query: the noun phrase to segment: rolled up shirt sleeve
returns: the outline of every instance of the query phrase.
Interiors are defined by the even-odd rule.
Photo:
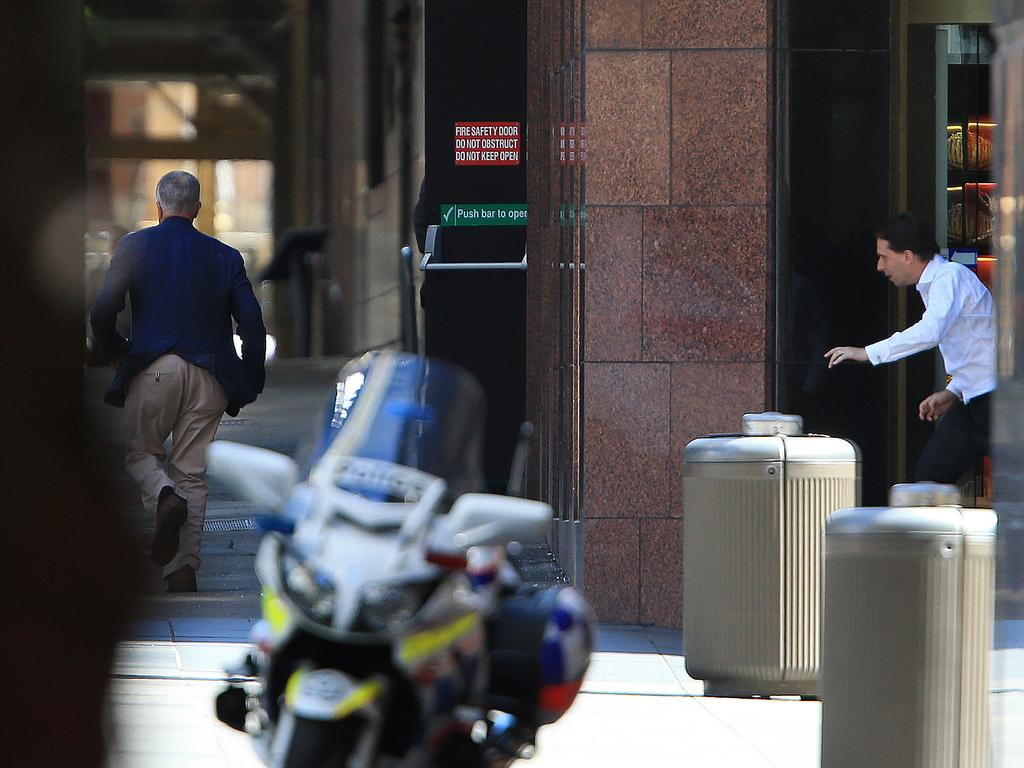
[[[954,281],[940,277],[932,282],[929,292],[928,306],[921,320],[903,331],[895,333],[888,338],[867,346],[865,350],[869,360],[874,365],[892,362],[935,347],[939,344],[961,310]]]

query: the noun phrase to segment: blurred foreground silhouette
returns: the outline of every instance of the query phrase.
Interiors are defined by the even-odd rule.
[[[5,4],[0,30],[0,71],[5,72],[4,120],[0,122],[5,167],[0,188],[0,229],[4,242],[4,272],[2,369],[2,518],[0,576],[4,620],[0,650],[6,683],[0,720],[5,734],[5,766],[71,766],[90,768],[103,765],[102,705],[116,638],[131,609],[133,557],[119,511],[114,507],[82,416],[83,260],[85,158],[82,119],[82,64],[83,5],[69,0]]]

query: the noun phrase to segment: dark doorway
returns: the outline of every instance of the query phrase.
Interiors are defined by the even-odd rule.
[[[429,1],[425,3],[425,172],[416,219],[420,227],[435,226],[420,299],[424,310],[425,354],[461,364],[480,379],[488,398],[485,465],[489,487],[504,491],[517,433],[525,412],[525,246],[526,154],[524,145],[526,110],[526,1],[482,3],[471,0]]]
[[[777,78],[777,266],[776,279],[777,325],[776,402],[778,409],[804,416],[805,430],[851,439],[860,447],[863,459],[863,501],[870,504],[884,503],[887,485],[889,407],[887,370],[864,364],[845,364],[829,370],[822,356],[833,345],[863,346],[889,335],[887,281],[875,272],[875,229],[889,214],[889,94],[890,90],[889,5],[885,0],[837,3],[823,20],[820,4],[790,0],[779,7]]]

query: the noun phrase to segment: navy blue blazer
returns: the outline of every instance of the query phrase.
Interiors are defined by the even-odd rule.
[[[229,402],[225,412],[235,416],[241,407],[254,401],[263,388],[266,333],[261,311],[238,251],[196,230],[189,219],[172,215],[159,224],[124,236],[115,250],[104,282],[90,314],[94,339],[102,355],[119,363],[105,402],[122,408],[131,379],[163,354],[172,353],[211,372],[222,386]],[[131,339],[124,339],[115,328],[116,315],[124,309],[126,293],[130,295],[132,312]],[[240,360],[233,342],[232,317],[242,342],[242,355]]]

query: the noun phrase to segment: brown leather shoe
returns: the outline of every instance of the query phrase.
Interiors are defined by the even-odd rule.
[[[175,493],[171,486],[167,486],[160,493],[157,508],[157,524],[151,547],[151,558],[154,563],[161,566],[168,565],[178,552],[180,530],[187,518],[187,504],[185,499]]]
[[[171,593],[178,593],[197,592],[196,570],[191,566],[185,565],[165,577],[166,592]]]

